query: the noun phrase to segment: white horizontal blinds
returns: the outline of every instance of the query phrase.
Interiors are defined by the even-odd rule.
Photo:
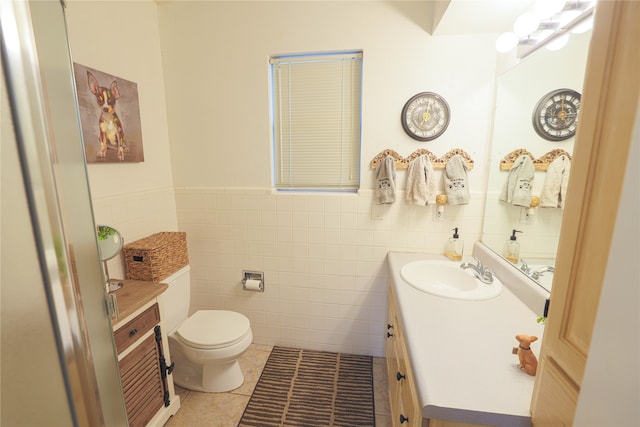
[[[362,55],[358,54],[276,58],[272,60],[273,72],[274,118],[275,184],[277,188],[340,189],[357,189],[359,181]]]

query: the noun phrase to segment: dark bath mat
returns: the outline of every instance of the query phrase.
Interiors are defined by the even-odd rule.
[[[349,427],[362,426],[375,427],[375,416],[373,382],[372,357],[346,354],[305,350],[280,347],[274,347],[242,417],[237,427],[284,427],[288,426],[321,427]]]

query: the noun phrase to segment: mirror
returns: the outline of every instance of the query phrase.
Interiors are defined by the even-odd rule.
[[[530,209],[512,205],[499,200],[501,192],[507,180],[509,171],[500,169],[500,161],[515,150],[526,149],[537,159],[557,148],[572,154],[575,137],[560,141],[552,141],[544,139],[536,133],[532,121],[533,111],[542,97],[552,91],[565,88],[581,93],[591,32],[580,34],[572,34],[566,46],[558,51],[550,51],[543,48],[500,75],[496,82],[496,100],[491,154],[482,237],[482,241],[494,251],[503,256],[506,244],[514,230],[519,230],[517,240],[520,245],[520,260],[513,266],[521,270],[550,292],[563,212],[562,208],[549,208],[537,207]],[[540,196],[547,171],[535,170],[532,185],[532,196]]]
[[[103,263],[106,277],[107,279],[107,292],[111,292],[117,290],[122,286],[122,282],[118,281],[112,281],[109,277],[107,261],[117,256],[121,252],[123,245],[123,239],[120,233],[115,229],[109,226],[103,225],[97,225],[97,238],[100,258]]]

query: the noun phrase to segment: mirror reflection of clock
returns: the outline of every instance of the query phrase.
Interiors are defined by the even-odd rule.
[[[410,98],[404,105],[401,116],[402,125],[406,133],[414,139],[421,141],[429,141],[437,138],[445,131],[449,123],[450,115],[449,107],[446,101],[440,95],[430,92],[422,92]]]
[[[580,108],[581,94],[571,89],[558,89],[548,93],[541,98],[534,109],[532,120],[535,131],[543,138],[552,141],[560,141],[565,140],[575,135],[577,129],[579,108]]]

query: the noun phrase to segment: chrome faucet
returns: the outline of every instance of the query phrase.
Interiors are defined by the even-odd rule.
[[[522,257],[520,260],[522,263],[520,270],[524,272],[526,275],[530,275],[531,271],[530,268],[526,262]]]
[[[473,258],[477,261],[477,265],[473,265],[472,263],[467,262],[463,262],[459,267],[463,269],[471,268],[474,272],[475,277],[479,279],[482,283],[489,284],[493,284],[493,274],[491,270],[483,265],[479,258],[475,257]]]
[[[552,266],[545,266],[538,269],[530,274],[531,277],[536,280],[540,278],[545,272],[554,272],[554,267]]]

